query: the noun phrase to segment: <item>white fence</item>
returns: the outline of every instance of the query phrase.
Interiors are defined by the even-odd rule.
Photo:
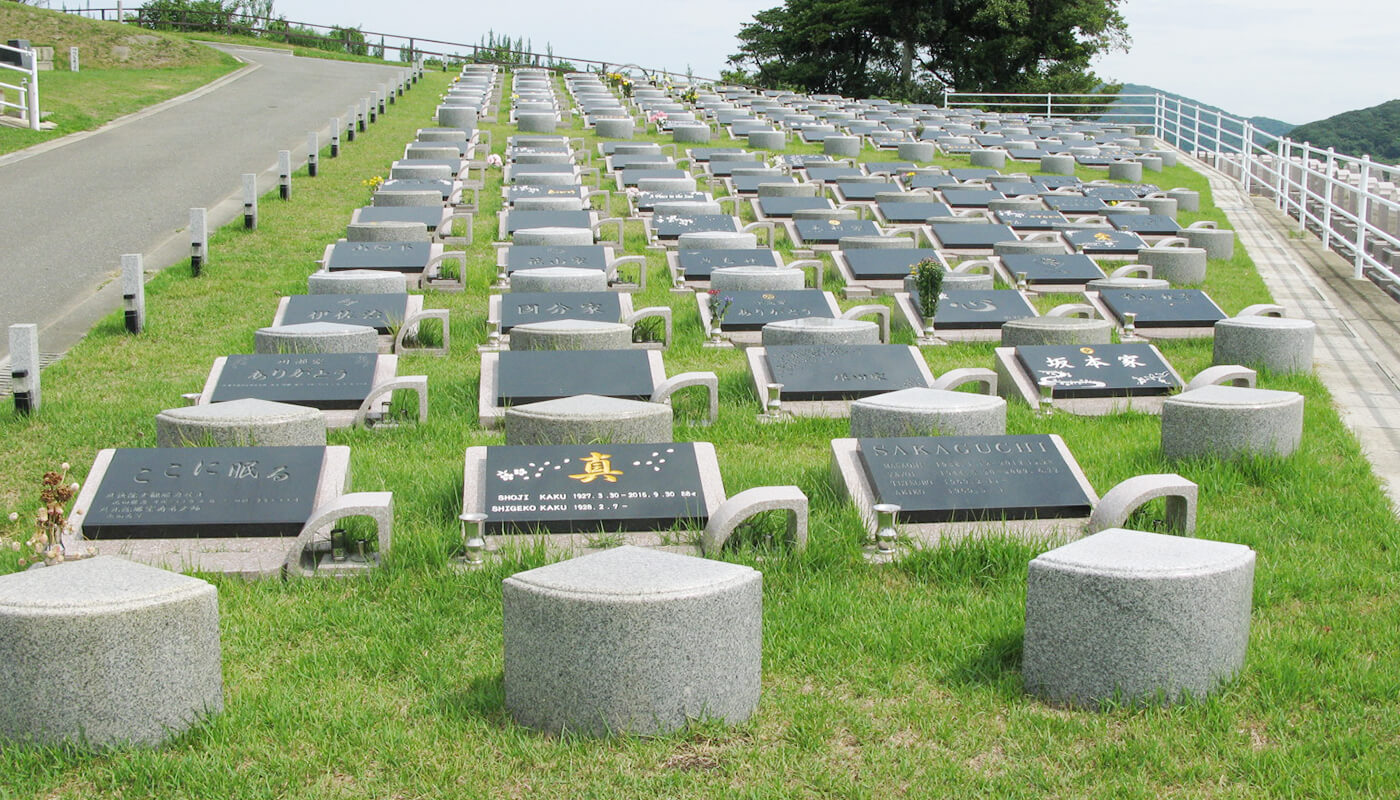
[[[18,110],[20,118],[25,121],[31,130],[40,130],[39,93],[37,61],[33,50],[16,48],[6,45],[0,45],[0,53],[19,56],[20,66],[7,63],[0,63],[0,91],[4,91],[6,99],[0,102],[0,114],[8,113],[9,108]],[[11,91],[16,93],[19,102],[11,102],[8,98]],[[19,80],[18,85],[4,82],[4,78]]]
[[[1119,96],[1120,102],[1105,107],[1105,95],[985,94],[949,92],[945,102],[948,107],[982,107],[1039,117],[1075,118],[1149,126],[1156,137],[1212,165],[1239,182],[1248,193],[1271,198],[1277,207],[1297,221],[1298,231],[1313,231],[1327,248],[1352,261],[1355,278],[1370,277],[1394,295],[1400,295],[1400,166],[1375,163],[1367,156],[1355,158],[1259,130],[1248,120],[1162,94]]]

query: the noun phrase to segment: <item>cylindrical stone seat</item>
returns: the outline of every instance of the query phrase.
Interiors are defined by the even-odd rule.
[[[1007,402],[999,396],[928,388],[916,387],[860,398],[851,403],[850,418],[851,436],[859,438],[940,435],[1005,435]]]
[[[918,141],[903,141],[898,143],[897,147],[898,159],[913,162],[931,162],[935,156],[935,146],[934,142]]]
[[[756,710],[760,689],[762,597],[761,574],[749,567],[625,545],[519,573],[503,580],[504,687],[506,708],[518,724],[555,734],[566,730],[590,736],[667,734],[700,717],[732,724],[743,722]]]
[[[557,115],[553,112],[547,111],[543,112],[535,111],[516,113],[516,121],[518,130],[523,133],[555,133],[557,126]]]
[[[1165,193],[1177,200],[1178,211],[1182,211],[1195,212],[1200,210],[1199,191],[1182,188],[1171,188]]]
[[[1066,247],[1062,242],[1053,240],[1009,240],[993,243],[993,253],[998,256],[1013,254],[1029,254],[1033,255],[1056,254],[1066,254]]]
[[[754,249],[758,247],[756,234],[750,233],[714,231],[716,232],[688,232],[680,234],[678,238],[678,246],[680,250],[703,249]]]
[[[878,323],[867,320],[856,320],[833,318],[810,317],[778,321],[765,324],[762,328],[761,339],[763,345],[802,345],[825,344],[839,345],[852,344],[880,344],[880,327]]]
[[[441,192],[434,190],[386,190],[382,189],[373,193],[372,198],[372,205],[376,207],[422,207],[443,206],[444,202]]]
[[[1233,257],[1236,232],[1228,229],[1206,228],[1187,228],[1181,229],[1178,235],[1187,239],[1191,246],[1203,248],[1206,252],[1208,259],[1215,260],[1227,260]]]
[[[1091,280],[1086,285],[1086,289],[1090,291],[1115,290],[1144,290],[1167,289],[1171,286],[1168,281],[1157,278],[1129,277],[1107,277]]]
[[[1073,175],[1076,164],[1075,158],[1071,155],[1053,154],[1042,156],[1040,160],[1040,171],[1045,174],[1056,175]]]
[[[1243,316],[1217,321],[1214,327],[1213,364],[1234,364],[1265,368],[1278,373],[1309,371],[1313,368],[1313,355],[1316,324],[1310,320],[1260,316]]]
[[[635,131],[635,121],[629,117],[622,118],[612,118],[598,119],[594,124],[594,131],[598,137],[606,139],[632,139]]]
[[[122,559],[104,556],[0,576],[0,740],[40,745],[67,744],[100,748],[125,745],[157,745],[189,728],[200,716],[222,711],[221,657],[217,590],[205,581]]]
[[[1008,320],[1001,326],[1001,342],[1003,346],[1070,345],[1110,344],[1113,325],[1109,320],[1062,316],[1041,316]]]
[[[308,275],[308,293],[313,295],[322,294],[400,294],[406,292],[407,278],[406,274],[381,270],[345,270],[336,272],[320,271]]]
[[[322,322],[311,322],[286,325],[264,327],[255,331],[255,353],[263,354],[318,353],[377,353],[379,348],[378,331],[372,326]]]
[[[1207,265],[1207,254],[1204,248],[1192,247],[1149,247],[1138,250],[1137,262],[1153,267],[1153,277],[1177,285],[1202,283],[1206,279]]]
[[[348,242],[425,242],[431,240],[426,224],[421,222],[384,220],[379,221],[353,222],[347,225],[346,238]]]
[[[1158,197],[1148,196],[1138,201],[1148,210],[1148,214],[1166,216],[1176,220],[1178,214],[1178,203],[1174,197]]]
[[[510,329],[510,350],[609,350],[626,349],[632,347],[632,328],[627,324],[584,320],[560,319],[516,325]]]
[[[167,409],[156,415],[157,447],[208,446],[232,447],[247,446],[324,446],[326,442],[326,426],[323,412],[314,408],[253,398],[242,399]]]
[[[1162,167],[1168,168],[1177,166],[1178,162],[1176,151],[1168,149],[1159,149],[1152,151],[1151,155],[1159,159]]]
[[[823,141],[823,153],[834,158],[853,158],[859,155],[862,143],[861,137],[840,135],[841,136],[827,136]]]
[[[711,136],[711,130],[707,124],[678,124],[671,128],[674,143],[701,144],[709,143]]]
[[[1167,398],[1163,406],[1161,425],[1161,442],[1163,454],[1169,459],[1212,457],[1227,459],[1239,456],[1264,455],[1288,456],[1295,451],[1301,440],[1305,397],[1297,392],[1217,385],[1207,385]]]
[[[670,442],[674,440],[672,407],[668,404],[593,395],[579,395],[508,407],[505,414],[506,445],[601,444]]]
[[[1111,528],[1039,555],[1029,563],[1022,668],[1025,690],[1057,705],[1092,707],[1121,702],[1132,705],[1205,698],[1238,673],[1243,665],[1248,641],[1255,555],[1247,546],[1203,539]]]
[[[752,149],[775,150],[783,150],[786,145],[786,134],[781,131],[753,131],[748,134],[748,144]]]
[[[544,227],[546,228],[524,228],[516,230],[512,235],[513,244],[528,246],[559,246],[592,245],[594,241],[592,231],[584,228]]]
[[[597,269],[564,267],[541,267],[513,271],[510,275],[510,284],[512,292],[546,292],[607,291],[607,277],[604,271]]]
[[[760,290],[770,291],[803,289],[805,285],[805,274],[802,270],[779,267],[751,266],[736,266],[712,269],[709,286],[713,290],[727,291]]]
[[[970,151],[969,155],[971,167],[976,167],[1000,169],[1005,167],[1007,159],[1007,151],[999,149],[980,149]]]
[[[915,249],[916,242],[912,237],[902,236],[844,236],[839,239],[839,249],[843,250],[876,249]]]
[[[1125,181],[1131,183],[1138,183],[1142,181],[1143,165],[1137,161],[1114,161],[1108,165],[1108,177],[1112,180]]]
[[[1163,163],[1162,159],[1154,155],[1141,155],[1135,159],[1142,164],[1143,168],[1148,171],[1157,172],[1161,172],[1163,167]]]
[[[578,196],[545,196],[529,197],[518,197],[512,204],[513,210],[566,211],[576,211],[584,209],[584,201]]]

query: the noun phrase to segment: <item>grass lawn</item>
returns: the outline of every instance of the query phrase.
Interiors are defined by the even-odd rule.
[[[226,711],[160,749],[85,755],[65,749],[0,746],[0,796],[55,798],[318,798],[515,797],[634,798],[982,797],[1125,798],[1396,797],[1400,792],[1400,606],[1397,602],[1397,524],[1367,464],[1315,377],[1261,374],[1261,386],[1303,392],[1307,398],[1304,443],[1291,458],[1167,463],[1160,454],[1158,418],[1133,412],[1100,418],[1042,417],[1015,403],[1008,411],[1008,433],[1059,433],[1099,493],[1138,473],[1177,472],[1200,484],[1199,536],[1249,545],[1258,553],[1249,654],[1242,675],[1207,702],[1164,709],[1065,710],[1023,695],[1019,669],[1027,562],[1045,547],[1037,542],[988,540],[914,552],[891,566],[872,568],[861,557],[864,534],[853,509],[828,486],[829,440],[848,435],[845,419],[762,425],[742,352],[706,350],[694,299],[670,294],[661,255],[643,250],[640,224],[628,224],[626,251],[649,255],[649,287],[636,304],[673,306],[677,341],[665,355],[667,374],[707,369],[721,376],[720,420],[709,428],[687,422],[702,415],[698,397],[677,396],[677,440],[714,442],[729,495],[757,485],[796,484],[811,498],[810,547],[796,556],[771,543],[764,525],[738,539],[723,557],[761,569],[764,577],[763,695],[751,721],[730,728],[703,722],[670,736],[597,741],[542,736],[513,725],[503,708],[500,580],[547,559],[530,552],[464,575],[447,564],[457,544],[464,448],[504,441],[476,424],[479,359],[472,345],[484,340],[501,172],[492,171],[476,221],[465,294],[428,293],[426,307],[452,309],[452,356],[403,356],[399,372],[429,376],[431,420],[395,430],[332,432],[330,442],[352,447],[352,490],[395,492],[395,543],[386,568],[364,579],[247,582],[219,577]],[[202,279],[178,264],[147,285],[149,331],[131,338],[114,313],[43,376],[45,407],[32,419],[0,412],[0,510],[30,513],[42,472],[68,460],[80,481],[99,448],[152,446],[155,414],[201,387],[214,357],[251,351],[254,329],[270,324],[279,296],[303,292],[315,260],[369,196],[363,180],[382,174],[430,117],[449,76],[432,72],[334,160],[323,153],[319,178],[298,175],[291,203],[264,197],[257,232],[228,227],[214,235]],[[1228,313],[1270,298],[1242,246],[1233,260],[1211,263],[1205,288]],[[931,370],[992,366],[992,344],[925,348]],[[1210,341],[1165,341],[1162,353],[1187,378],[1211,363]],[[1200,189],[1204,211],[1182,219],[1225,219],[1210,203],[1205,178],[1181,166],[1151,177],[1156,183]],[[1159,503],[1133,521],[1144,529],[1158,526]],[[511,126],[490,124],[500,153]],[[3,553],[0,569],[16,569],[14,554]],[[896,329],[895,341],[913,343],[912,331]]]

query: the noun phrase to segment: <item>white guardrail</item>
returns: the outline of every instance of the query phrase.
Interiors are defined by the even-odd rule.
[[[1298,230],[1315,233],[1325,246],[1353,262],[1354,277],[1372,279],[1393,295],[1400,296],[1400,166],[1373,162],[1369,156],[1355,158],[1261,131],[1248,120],[1164,94],[1103,95],[998,94],[948,92],[944,105],[953,108],[985,108],[1030,116],[1081,119],[1150,126],[1155,137],[1217,168],[1241,184],[1246,192],[1272,199],[1277,207],[1298,222]]]
[[[9,56],[18,55],[20,66],[0,61],[0,90],[5,93],[6,99],[0,102],[0,114],[7,113],[9,109],[17,109],[21,120],[25,121],[31,130],[40,130],[40,122],[37,60],[32,49],[22,49],[0,44],[0,53]],[[11,73],[20,73],[19,85],[4,82],[3,77],[14,77]],[[16,92],[19,102],[10,102],[8,99],[10,91]]]

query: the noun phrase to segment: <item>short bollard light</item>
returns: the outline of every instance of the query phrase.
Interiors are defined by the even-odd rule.
[[[484,536],[484,528],[487,516],[484,512],[464,512],[459,516],[462,526],[462,535],[464,550],[464,560],[467,565],[478,566],[484,563],[484,554],[486,547]]]
[[[896,519],[901,507],[897,504],[882,503],[874,505],[873,509],[877,515],[877,530],[875,536],[877,552],[881,554],[891,554],[895,552],[898,533],[896,526]]]

